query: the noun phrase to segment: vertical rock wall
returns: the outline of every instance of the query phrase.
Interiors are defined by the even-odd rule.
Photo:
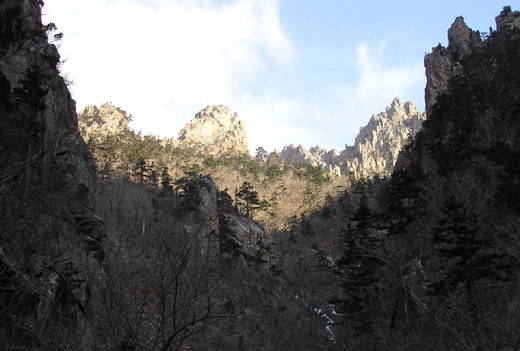
[[[99,263],[104,257],[102,242],[105,233],[102,221],[93,212],[93,195],[95,184],[93,158],[79,133],[74,102],[57,68],[60,57],[55,46],[48,43],[45,27],[41,23],[41,2],[37,0],[7,0],[0,3],[3,24],[0,47],[0,71],[4,79],[1,124],[1,137],[13,143],[2,143],[2,186],[0,190],[1,205],[0,266],[2,297],[0,343],[7,347],[49,350],[71,347],[85,350],[91,348],[93,340],[89,303],[93,288],[93,280],[100,272]]]

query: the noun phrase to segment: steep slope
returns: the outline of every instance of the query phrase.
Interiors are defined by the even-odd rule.
[[[78,349],[90,349],[92,341],[90,330],[90,293],[94,276],[100,272],[98,265],[105,255],[101,243],[105,233],[101,220],[94,215],[92,194],[95,187],[93,159],[78,131],[74,102],[56,67],[60,58],[55,46],[48,43],[47,37],[52,35],[53,26],[41,24],[41,2],[34,0],[11,0],[0,2],[0,84],[1,88],[0,111],[0,342],[5,349],[38,349],[53,350],[74,344]]]
[[[341,153],[335,150],[324,150],[318,147],[307,150],[301,145],[297,147],[293,145],[287,146],[281,152],[282,159],[287,162],[298,163],[310,163],[315,166],[320,166],[326,171],[336,175],[350,174],[358,178],[362,177],[385,176],[390,175],[397,160],[401,148],[411,140],[420,129],[425,117],[411,102],[402,103],[397,97],[384,112],[373,115],[368,124],[361,128],[353,146],[347,146]]]

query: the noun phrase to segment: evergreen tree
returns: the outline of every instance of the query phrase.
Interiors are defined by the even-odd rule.
[[[325,199],[325,203],[322,210],[322,217],[325,218],[329,218],[333,215],[335,214],[334,204],[334,200],[329,192],[328,194],[327,192]]]
[[[153,186],[157,186],[159,181],[155,163],[152,161],[153,162],[149,165],[147,165],[147,175],[148,173],[147,181],[149,185]]]
[[[260,208],[260,201],[258,197],[258,192],[254,190],[254,188],[252,184],[246,181],[242,185],[238,191],[236,192],[236,196],[237,204],[242,207],[246,215],[252,218],[252,211]]]
[[[377,288],[379,268],[383,262],[378,251],[379,239],[375,236],[373,221],[375,217],[374,211],[368,207],[366,195],[363,194],[358,208],[351,217],[349,227],[344,231],[343,254],[337,262],[338,269],[337,273],[341,279],[341,286],[345,294],[343,298],[331,299],[334,304],[343,312],[356,335],[361,336],[367,334],[372,336],[375,349],[377,344],[374,327],[376,310],[375,305],[378,293]]]
[[[160,182],[162,190],[165,192],[172,192],[173,190],[172,184],[172,180],[169,174],[169,170],[167,166],[166,166],[162,169],[160,179],[161,177],[161,182]]]
[[[146,162],[143,158],[140,158],[134,165],[133,170],[133,174],[135,178],[136,182],[140,184],[143,183],[148,176],[148,168]]]
[[[445,261],[443,278],[434,285],[437,293],[460,286],[464,286],[470,297],[475,283],[482,280],[503,280],[510,276],[506,272],[512,266],[503,262],[508,255],[499,251],[494,245],[492,236],[482,233],[479,229],[479,223],[478,216],[456,199],[448,198],[441,209],[443,215],[438,221],[438,225],[433,231],[432,243],[436,251]]]

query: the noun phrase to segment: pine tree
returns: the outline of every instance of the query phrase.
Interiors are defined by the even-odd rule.
[[[166,166],[162,169],[161,173],[161,177],[160,175],[161,180],[160,184],[163,191],[166,192],[172,192],[173,190],[172,184],[172,180],[169,174],[169,170],[167,166]]]
[[[256,153],[255,155],[256,159],[261,160],[259,161],[265,162],[267,159],[267,155],[268,155],[264,148],[260,146],[256,149]]]
[[[260,202],[257,191],[255,191],[253,185],[246,181],[242,185],[236,193],[236,198],[238,205],[242,207],[245,212],[245,215],[252,218],[252,211],[260,208]]]
[[[443,291],[461,286],[467,291],[470,297],[475,283],[485,279],[500,280],[506,278],[505,271],[510,267],[501,261],[508,256],[496,249],[491,236],[480,232],[478,217],[459,200],[452,198],[448,198],[441,209],[443,215],[438,221],[438,225],[433,231],[432,243],[439,256],[444,259],[444,277],[435,284],[436,293],[442,293]]]
[[[148,176],[148,170],[146,162],[143,158],[140,158],[134,165],[133,169],[133,173],[137,183],[141,184],[142,183],[143,183]]]
[[[337,273],[340,277],[343,290],[345,294],[343,298],[339,298],[331,300],[344,313],[357,336],[371,334],[375,348],[377,342],[375,337],[374,318],[376,311],[374,305],[377,298],[377,286],[379,269],[383,262],[378,251],[379,241],[374,234],[374,223],[375,213],[367,204],[367,197],[363,193],[358,209],[351,215],[349,226],[344,232],[343,249],[343,255],[337,262],[338,269]]]
[[[334,204],[334,200],[329,192],[328,194],[327,192],[325,199],[325,203],[322,210],[322,217],[325,218],[329,218],[333,215],[335,214]]]
[[[153,186],[157,186],[159,181],[158,178],[156,167],[155,163],[152,161],[153,162],[149,165],[147,165],[147,175],[148,173],[147,181],[149,185]]]

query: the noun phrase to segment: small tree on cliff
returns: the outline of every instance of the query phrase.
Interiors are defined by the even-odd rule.
[[[242,185],[236,193],[236,197],[237,205],[242,208],[245,213],[248,217],[252,218],[252,211],[256,209],[260,208],[260,202],[257,191],[255,191],[252,184],[246,181]]]

